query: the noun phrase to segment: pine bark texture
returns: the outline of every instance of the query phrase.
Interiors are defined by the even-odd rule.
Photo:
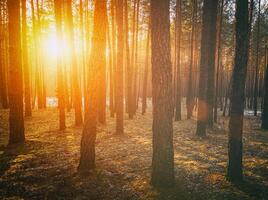
[[[205,0],[203,7],[203,15],[202,22],[203,20],[202,28],[201,51],[201,53],[199,87],[198,101],[197,126],[196,135],[201,136],[206,136],[206,129],[209,111],[213,106],[214,101],[211,100],[208,106],[207,98],[212,98],[213,94],[209,94],[208,87],[208,83],[211,84],[211,80],[208,76],[208,71],[213,69],[215,66],[215,59],[216,37],[216,28],[217,12],[218,0]],[[212,84],[213,84],[214,86],[214,81]],[[212,115],[213,117],[213,112]]]
[[[245,95],[245,85],[247,70],[248,55],[249,39],[249,17],[248,0],[237,0],[236,3],[236,44],[235,55],[234,68],[231,86],[231,107],[230,111],[229,132],[228,162],[227,173],[227,178],[232,182],[241,181],[243,177],[242,173],[242,142],[243,122],[243,118]]]
[[[117,63],[115,71],[115,82],[116,92],[115,96],[116,112],[116,134],[124,134],[123,111],[124,104],[123,99],[124,95],[123,92],[124,88],[123,84],[123,54],[124,50],[123,27],[123,0],[118,0],[117,3],[116,7],[117,25]]]
[[[21,52],[20,17],[20,0],[7,0],[8,11],[9,21],[8,25],[9,35],[9,78],[9,101],[10,105],[9,118],[9,144],[22,143],[25,141],[24,129],[23,98],[23,90],[22,59]]]
[[[91,169],[95,168],[95,146],[97,127],[98,109],[98,105],[99,91],[101,88],[100,84],[104,84],[101,82],[102,70],[105,64],[106,53],[106,49],[104,44],[106,43],[106,25],[107,21],[103,19],[106,9],[106,0],[96,0],[95,3],[94,22],[92,42],[92,46],[91,57],[92,63],[88,70],[89,70],[87,98],[86,107],[85,120],[82,135],[80,153],[80,162],[78,168],[79,171],[83,173],[87,172]]]
[[[152,175],[151,182],[154,187],[166,187],[174,185],[174,161],[173,138],[173,127],[172,120],[173,116],[172,73],[171,55],[170,38],[170,28],[169,5],[169,1],[163,0],[151,0],[151,42],[152,56],[151,60],[152,64],[152,90],[153,112],[153,147],[152,170]]]

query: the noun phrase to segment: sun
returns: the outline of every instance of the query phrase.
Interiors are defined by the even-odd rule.
[[[48,58],[52,58],[57,57],[59,48],[58,47],[59,43],[56,36],[54,35],[50,35],[47,37],[43,38],[42,42],[43,44],[43,49],[44,53]]]

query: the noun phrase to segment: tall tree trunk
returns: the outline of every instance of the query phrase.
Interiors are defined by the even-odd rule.
[[[142,114],[145,114],[147,106],[147,91],[148,79],[149,63],[149,56],[150,40],[150,23],[148,26],[148,31],[146,48],[145,65],[144,71],[143,84],[143,88],[142,92],[143,90],[142,99]]]
[[[27,32],[26,11],[26,0],[22,0],[21,2],[22,12],[22,44],[23,60],[24,78],[24,92],[25,110],[25,116],[27,117],[32,116],[31,103],[31,96],[30,89],[31,91],[30,84],[30,75],[29,70],[28,55],[28,51]]]
[[[175,101],[176,99],[175,106],[175,121],[180,121],[181,119],[181,75],[180,71],[181,59],[181,35],[182,21],[181,8],[182,4],[181,0],[177,0],[176,7],[176,48],[176,71],[176,92],[176,96]]]
[[[138,93],[139,76],[139,72],[138,57],[138,51],[139,39],[138,41],[139,35],[139,24],[140,6],[140,0],[137,0],[137,6],[136,17],[135,40],[135,48],[134,53],[135,51],[134,58],[134,65],[133,67],[134,71],[133,88],[133,95],[132,93],[134,100],[134,113],[135,115],[138,108],[138,96],[137,91]]]
[[[192,114],[194,106],[194,102],[193,85],[193,75],[194,57],[194,53],[195,55],[194,48],[195,35],[196,21],[197,4],[196,0],[192,0],[192,21],[191,40],[191,44],[190,63],[188,81],[188,86],[186,100],[187,115],[187,119],[190,119],[192,116]]]
[[[134,0],[133,17],[132,26],[132,30],[131,49],[131,64],[128,75],[128,82],[129,86],[128,91],[128,104],[129,102],[128,108],[129,118],[132,119],[133,119],[135,112],[135,98],[137,98],[133,96],[134,94],[134,68],[135,56],[135,44],[136,26],[136,14],[137,16],[136,10],[137,4],[137,0]]]
[[[106,41],[106,26],[107,20],[103,20],[106,14],[106,0],[95,0],[94,24],[92,42],[91,61],[93,62],[89,68],[88,87],[87,103],[85,117],[85,121],[82,134],[80,154],[80,162],[78,168],[79,172],[87,172],[91,169],[95,168],[95,146],[97,127],[98,105],[98,93],[101,88],[100,86],[101,82],[102,70],[105,64],[106,55],[105,57],[106,49],[105,45]]]
[[[236,38],[235,59],[233,75],[232,80],[231,108],[230,112],[229,131],[229,144],[228,157],[227,178],[232,182],[241,181],[243,177],[242,168],[242,143],[243,121],[244,106],[245,92],[245,82],[246,78],[248,57],[249,37],[249,17],[248,0],[236,0]]]
[[[131,74],[130,58],[129,41],[129,32],[128,15],[128,0],[124,0],[124,17],[125,35],[124,37],[125,41],[125,47],[126,61],[125,66],[126,64],[125,71],[126,71],[125,76],[125,80],[126,88],[125,86],[126,96],[125,94],[126,111],[128,114],[129,104],[129,100],[131,97],[131,84],[132,84],[129,78],[130,78]]]
[[[81,125],[83,121],[82,118],[82,106],[81,91],[78,80],[78,71],[77,58],[75,50],[74,37],[73,17],[72,10],[72,0],[67,0],[67,19],[68,35],[68,39],[70,47],[70,53],[71,61],[72,67],[71,65],[72,71],[72,79],[73,95],[75,114],[75,125],[77,126]]]
[[[110,98],[112,94],[112,99],[110,99],[110,112],[111,117],[114,117],[114,115],[116,111],[116,106],[114,101],[115,99],[115,89],[116,91],[115,84],[115,74],[117,62],[116,53],[116,17],[115,15],[116,3],[115,1],[117,0],[111,0],[111,7],[112,29],[112,43],[111,41],[112,49],[112,56],[113,64],[111,68],[110,69],[110,77],[111,75],[110,84]]]
[[[10,104],[9,117],[9,144],[22,143],[25,141],[24,128],[23,103],[23,88],[22,67],[21,52],[20,19],[20,1],[16,0],[7,0],[8,11],[9,21],[8,25],[9,35],[9,51],[9,65],[10,63],[9,70],[10,74],[9,75],[9,100]]]
[[[7,60],[7,44],[6,46],[7,40],[7,33],[6,35],[7,29],[6,24],[7,24],[6,20],[7,16],[7,11],[6,2],[2,2],[4,3],[0,4],[0,21],[1,25],[0,34],[1,34],[0,39],[0,82],[0,103],[2,106],[2,108],[7,109],[8,107],[8,93],[7,74],[8,68],[6,60]]]
[[[223,16],[224,0],[221,0],[220,9],[219,17],[218,22],[219,20],[218,29],[218,37],[217,35],[218,40],[217,57],[217,61],[216,78],[215,94],[214,103],[214,122],[216,122],[217,124],[218,112],[219,94],[219,79],[221,67],[221,61],[222,55],[221,57],[222,49],[222,30]],[[222,77],[222,74],[221,75]]]
[[[206,136],[206,128],[208,116],[207,92],[209,78],[208,80],[208,71],[213,69],[215,66],[215,61],[216,39],[216,28],[217,14],[218,0],[205,0],[203,8],[203,18],[201,46],[201,53],[200,70],[199,85],[198,106],[197,121],[197,125],[196,136]]]
[[[116,134],[123,134],[124,132],[123,117],[123,109],[124,105],[123,100],[123,87],[124,89],[123,82],[123,54],[124,50],[123,29],[123,0],[118,0],[117,3],[116,7],[117,23],[117,64],[115,72],[115,77],[116,83],[115,81],[116,92],[115,96],[116,112]]]
[[[257,116],[258,104],[258,89],[259,73],[259,54],[260,32],[260,14],[260,10],[261,0],[259,0],[258,3],[258,11],[257,28],[257,34],[256,51],[256,56],[255,71],[254,88],[254,116]]]
[[[152,170],[152,175],[151,182],[154,187],[168,187],[174,185],[174,161],[173,138],[173,129],[172,120],[173,116],[172,87],[172,69],[171,58],[170,35],[170,30],[169,1],[163,0],[151,0],[151,25],[152,29],[151,34],[152,64],[152,74],[153,118],[153,147]]]
[[[82,51],[82,64],[83,78],[82,76],[83,84],[83,91],[84,95],[81,95],[81,98],[84,97],[84,105],[85,103],[86,90],[87,84],[87,76],[86,78],[87,72],[86,68],[85,55],[85,42],[84,25],[84,7],[83,0],[80,0],[79,3],[79,13],[80,21],[79,25],[80,31],[81,47]]]
[[[265,48],[266,66],[265,73],[264,90],[263,108],[262,111],[262,123],[261,125],[262,129],[268,130],[268,61],[267,63],[268,54],[267,45]]]
[[[65,99],[64,82],[64,78],[62,62],[62,55],[61,42],[60,42],[62,38],[62,12],[63,0],[54,0],[55,17],[56,21],[56,26],[58,47],[57,64],[57,68],[58,88],[57,93],[58,97],[59,117],[59,126],[60,130],[64,130],[66,128],[65,119]]]

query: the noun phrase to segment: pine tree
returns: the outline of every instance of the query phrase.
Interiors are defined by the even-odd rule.
[[[91,169],[95,168],[95,145],[97,128],[98,104],[98,93],[100,89],[102,69],[105,64],[106,55],[105,57],[106,49],[105,45],[106,41],[106,26],[107,21],[103,20],[106,14],[106,0],[96,0],[95,2],[94,21],[91,56],[92,64],[88,70],[89,70],[87,97],[85,119],[82,136],[81,142],[80,155],[80,162],[78,168],[79,172],[87,172]]]
[[[249,17],[248,0],[236,0],[236,16],[235,14],[236,21],[236,42],[235,55],[233,75],[232,79],[231,106],[230,112],[229,131],[228,167],[227,168],[227,178],[232,182],[241,181],[243,177],[242,162],[242,143],[243,121],[244,106],[245,94],[245,84],[246,78],[248,57],[249,37]]]
[[[166,187],[174,185],[174,163],[173,140],[173,127],[172,123],[173,113],[172,90],[172,70],[171,57],[170,32],[169,1],[163,0],[151,0],[151,34],[152,66],[152,86],[153,108],[153,148],[152,171],[152,175],[151,182],[153,186],[160,187]]]
[[[10,109],[9,114],[9,144],[22,143],[25,141],[24,128],[23,103],[23,89],[22,66],[21,46],[20,25],[20,0],[7,0],[9,23],[8,21],[9,38],[13,38],[9,40],[9,83],[9,105]]]

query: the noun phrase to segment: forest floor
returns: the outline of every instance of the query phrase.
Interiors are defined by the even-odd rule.
[[[67,122],[68,128],[63,132],[58,131],[58,111],[51,108],[45,111],[34,111],[32,118],[26,119],[26,143],[21,146],[7,146],[8,134],[8,111],[0,109],[0,199],[116,199],[120,200],[151,199],[194,199],[198,200],[225,199],[231,200],[238,199],[268,199],[268,133],[259,129],[259,119],[249,116],[245,118],[244,145],[244,167],[245,181],[239,185],[233,185],[226,181],[225,176],[227,157],[227,119],[221,118],[219,124],[211,130],[206,138],[199,138],[195,136],[195,120],[185,120],[178,122],[174,122],[174,138],[176,185],[169,189],[155,189],[151,187],[150,182],[152,147],[152,116],[150,111],[144,116],[138,114],[134,120],[125,119],[125,134],[121,136],[114,135],[115,125],[115,119],[108,117],[106,126],[99,126],[96,147],[96,168],[88,177],[83,177],[76,172],[79,161],[79,152],[82,127],[74,127],[73,111],[67,114]]]

